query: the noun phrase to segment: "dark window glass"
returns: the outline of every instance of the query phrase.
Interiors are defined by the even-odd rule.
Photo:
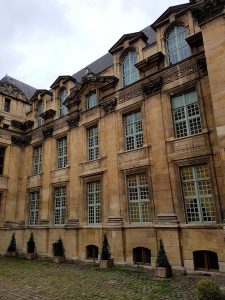
[[[0,147],[0,175],[3,175],[4,162],[5,152],[5,147]]]
[[[11,99],[5,98],[4,107],[4,111],[6,112],[10,112],[10,109]]]
[[[196,251],[193,253],[194,263],[195,270],[203,270],[208,271],[217,270],[219,269],[218,258],[216,253],[211,251],[207,251],[201,250],[200,251]]]
[[[89,259],[98,259],[98,247],[94,245],[88,245],[86,248],[86,258]]]
[[[147,248],[142,247],[138,247],[133,249],[133,259],[135,264],[151,264],[151,250]]]

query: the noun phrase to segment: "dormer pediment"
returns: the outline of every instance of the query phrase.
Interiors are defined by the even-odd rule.
[[[50,87],[50,88],[54,89],[58,87],[61,83],[63,85],[70,81],[74,83],[76,83],[77,82],[75,78],[69,75],[61,75],[63,76],[59,76],[53,83]]]
[[[157,27],[161,26],[166,23],[169,22],[170,22],[170,16],[173,15],[174,15],[175,20],[176,18],[179,14],[184,12],[184,11],[190,7],[190,3],[184,3],[184,4],[172,6],[167,9],[151,26],[155,31],[157,28]]]
[[[52,96],[53,94],[50,90],[42,89],[37,89],[33,96],[32,97],[30,101],[33,102],[39,99],[44,97],[46,95]]]
[[[142,39],[145,42],[147,42],[148,38],[142,31],[133,33],[125,34],[109,49],[109,51],[112,55],[113,54],[116,52],[124,49],[126,43],[126,46],[132,46],[134,42],[138,40],[138,39]]]
[[[8,96],[25,101],[26,99],[26,98],[23,92],[18,88],[14,85],[6,82],[0,82],[0,93],[1,93]]]

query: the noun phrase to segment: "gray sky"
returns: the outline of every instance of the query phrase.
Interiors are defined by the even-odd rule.
[[[146,27],[151,24],[170,6],[187,2],[189,0],[93,0],[0,0],[0,9],[1,13],[0,24],[1,43],[0,52],[0,79],[6,74],[25,82],[37,88],[48,88],[59,75],[71,75],[106,53],[111,47],[123,34],[138,31]]]

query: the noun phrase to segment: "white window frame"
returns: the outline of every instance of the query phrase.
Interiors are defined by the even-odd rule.
[[[121,61],[121,70],[123,86],[125,87],[133,83],[138,80],[138,70],[135,66],[135,65],[137,62],[137,55],[135,50],[131,50],[125,54]]]
[[[202,126],[200,112],[200,108],[199,106],[197,93],[196,91],[192,91],[192,92],[181,94],[183,95],[173,97],[172,100],[172,104],[173,116],[175,136],[176,138],[180,138],[200,133],[202,132]]]
[[[54,225],[63,225],[65,224],[66,214],[66,188],[64,185],[63,187],[59,187],[55,188],[54,193],[55,206],[54,209]]]
[[[44,102],[42,101],[40,102],[39,102],[37,110],[37,125],[38,127],[43,125],[44,123],[44,119],[40,116],[44,111]]]
[[[96,92],[93,92],[89,94],[86,99],[86,105],[87,109],[90,109],[96,106],[97,106],[97,97]]]
[[[89,128],[88,129],[87,135],[88,141],[88,159],[89,161],[98,159],[99,157],[99,145],[98,130],[98,126],[94,126]]]
[[[31,191],[30,194],[30,201],[29,218],[29,225],[32,226],[38,225],[39,221],[39,209],[40,195],[40,191]]]
[[[177,25],[179,26],[174,26],[169,32],[166,37],[166,44],[168,59],[170,64],[172,65],[181,61],[185,59],[191,55],[190,48],[186,40],[187,35],[185,26],[181,25]]]
[[[125,136],[125,140],[126,150],[131,150],[138,149],[143,147],[143,133],[142,118],[141,113],[139,110],[138,112],[134,112],[130,114],[128,114],[124,116]]]
[[[57,139],[57,168],[60,169],[65,168],[67,165],[67,137],[62,137],[64,138]]]
[[[42,145],[41,145],[34,147],[33,154],[33,175],[37,175],[41,173],[42,165]]]
[[[88,224],[100,224],[101,222],[101,182],[99,181],[94,181],[90,182],[87,182],[87,187],[86,185],[87,191],[87,196],[88,214]]]
[[[67,107],[63,104],[67,97],[67,92],[66,88],[64,88],[60,90],[59,95],[59,113],[60,117],[65,116],[68,112],[68,111]]]
[[[216,223],[216,211],[215,202],[213,197],[213,193],[211,180],[208,165],[206,162],[201,164],[191,165],[181,167],[180,170],[181,182],[184,202],[186,214],[186,218],[188,223]],[[202,166],[205,168],[206,172],[199,172],[199,174],[204,176],[199,176],[197,170]],[[185,168],[191,170],[190,174],[186,173],[186,178],[184,172]],[[191,178],[187,178],[191,176]],[[207,212],[206,207],[208,210]]]
[[[128,200],[129,205],[130,223],[147,223],[151,222],[151,214],[150,199],[150,195],[147,175],[144,173],[139,173],[141,174],[136,174],[128,175],[127,178]],[[135,217],[135,213],[136,211],[136,215]],[[133,184],[130,183],[133,182]]]

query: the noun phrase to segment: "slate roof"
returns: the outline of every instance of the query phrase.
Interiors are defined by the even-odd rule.
[[[5,82],[13,85],[20,89],[24,94],[27,100],[30,100],[34,93],[35,93],[36,90],[37,89],[25,83],[18,80],[7,75],[5,75],[0,81],[1,82]]]

